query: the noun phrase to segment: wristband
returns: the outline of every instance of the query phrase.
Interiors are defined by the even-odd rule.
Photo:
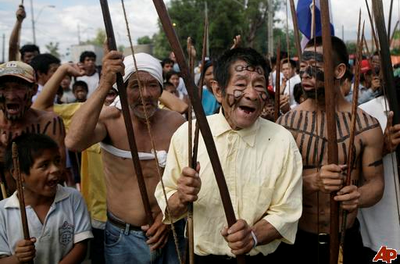
[[[253,249],[257,246],[258,242],[257,238],[254,232],[255,231],[251,231],[251,234],[254,242]]]

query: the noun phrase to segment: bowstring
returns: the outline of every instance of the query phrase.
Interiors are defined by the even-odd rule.
[[[316,106],[316,130],[317,136],[320,132],[321,134],[321,144],[325,144],[324,143],[323,139],[324,131],[319,131],[318,124],[319,123],[318,116],[319,110],[317,84],[317,75],[316,71],[314,71],[315,85],[314,87],[315,91],[315,96],[314,98]],[[314,40],[313,46],[314,50],[314,65],[312,66],[316,67],[316,55],[317,51],[316,42],[316,30],[315,3],[316,5],[315,0],[313,0],[312,3],[312,36]],[[317,234],[321,233],[320,232],[320,190],[318,190],[316,194],[317,202],[317,215],[316,213],[317,221]],[[320,253],[319,238],[318,239],[317,256],[317,260],[318,264],[320,264],[319,257]],[[318,161],[318,165],[316,166],[317,174],[319,173],[322,160]],[[315,144],[314,152],[315,151],[319,152],[318,151],[318,147],[319,148],[317,144]],[[321,112],[321,121],[324,117],[322,110]]]
[[[155,143],[151,130],[151,127],[147,111],[147,110],[144,106],[144,112],[146,123],[147,128],[150,139],[151,145],[154,152],[155,158],[155,162],[158,176],[160,180],[163,192],[163,194],[166,204],[166,212],[168,216],[171,221],[171,230],[173,235],[175,247],[177,253],[178,259],[180,264],[183,264],[180,254],[178,240],[176,231],[173,222],[172,215],[169,208],[167,195],[165,190],[165,186],[162,177],[159,164]],[[138,81],[139,85],[139,94],[143,105],[145,105],[143,94],[143,87],[139,77],[137,63],[133,46],[128,20],[126,13],[125,7],[124,0],[121,0],[126,27],[131,50],[135,68],[137,72],[136,77]]]

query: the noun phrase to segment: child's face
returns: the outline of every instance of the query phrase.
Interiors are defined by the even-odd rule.
[[[35,159],[33,164],[30,169],[30,175],[23,174],[24,178],[25,186],[25,190],[26,190],[40,196],[50,197],[54,197],[56,193],[57,189],[57,185],[61,177],[61,157],[58,149],[45,149],[42,154]]]
[[[165,87],[165,90],[169,92],[177,97],[179,97],[179,94],[175,86],[171,85],[169,85]]]
[[[74,91],[74,95],[76,98],[78,102],[85,102],[87,98],[87,94],[86,90],[82,87],[81,86],[77,86]]]

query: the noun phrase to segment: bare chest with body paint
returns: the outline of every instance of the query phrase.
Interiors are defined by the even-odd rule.
[[[309,180],[311,176],[316,174],[322,166],[328,164],[328,146],[326,112],[320,111],[311,111],[302,109],[300,110],[294,110],[281,117],[278,122],[290,131],[294,137],[301,153],[303,162],[303,181],[305,189],[310,190],[313,182]],[[351,180],[352,185],[361,186],[363,182],[364,173],[374,174],[382,164],[381,156],[375,152],[370,151],[371,145],[371,138],[375,136],[380,130],[379,124],[376,119],[359,110],[356,117],[356,125],[354,145],[354,157],[351,162],[352,169]],[[317,191],[303,194],[303,213],[298,226],[303,230],[314,233],[323,232],[329,233],[330,213],[330,197],[329,193]],[[351,113],[346,111],[336,113],[336,127],[339,164],[347,164],[350,140]],[[358,211],[355,211],[348,216],[347,227],[352,226]]]
[[[303,163],[303,170],[312,170],[317,169],[324,165],[328,165],[328,143],[327,132],[326,113],[321,111],[294,110],[283,116],[279,119],[278,123],[282,125],[292,133],[302,155]],[[361,168],[361,159],[365,148],[368,143],[369,132],[380,127],[376,119],[363,112],[357,111],[354,147],[355,153],[351,166],[353,167],[352,182],[354,185],[358,185],[358,173]],[[349,146],[350,140],[351,112],[336,112],[336,122],[337,140],[338,148],[339,164],[346,164],[348,159]]]
[[[64,146],[65,128],[62,119],[58,116],[52,113],[40,111],[33,109],[29,109],[21,120],[11,122],[3,121],[5,120],[3,112],[0,112],[0,167],[1,173],[5,176],[8,186],[9,192],[12,193],[15,189],[15,185],[10,176],[4,169],[3,165],[5,152],[7,147],[14,138],[22,134],[27,133],[43,134],[47,135],[57,142],[60,147],[60,153],[62,157],[63,165],[65,161],[65,150]]]

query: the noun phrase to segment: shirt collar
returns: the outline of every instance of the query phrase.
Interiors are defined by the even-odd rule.
[[[53,203],[56,203],[61,201],[69,197],[70,195],[70,193],[66,191],[67,190],[60,185],[58,185],[56,195]],[[10,208],[19,208],[19,201],[17,195],[17,191],[15,191],[12,196],[10,196],[8,200],[6,202],[4,207],[5,209]]]
[[[260,126],[260,116],[256,121],[251,127],[239,130],[233,130],[230,126],[222,112],[222,106],[217,116],[217,120],[216,124],[218,124],[214,130],[214,137],[218,137],[228,132],[235,133],[236,133],[251,147],[255,146],[254,145],[257,132]]]

